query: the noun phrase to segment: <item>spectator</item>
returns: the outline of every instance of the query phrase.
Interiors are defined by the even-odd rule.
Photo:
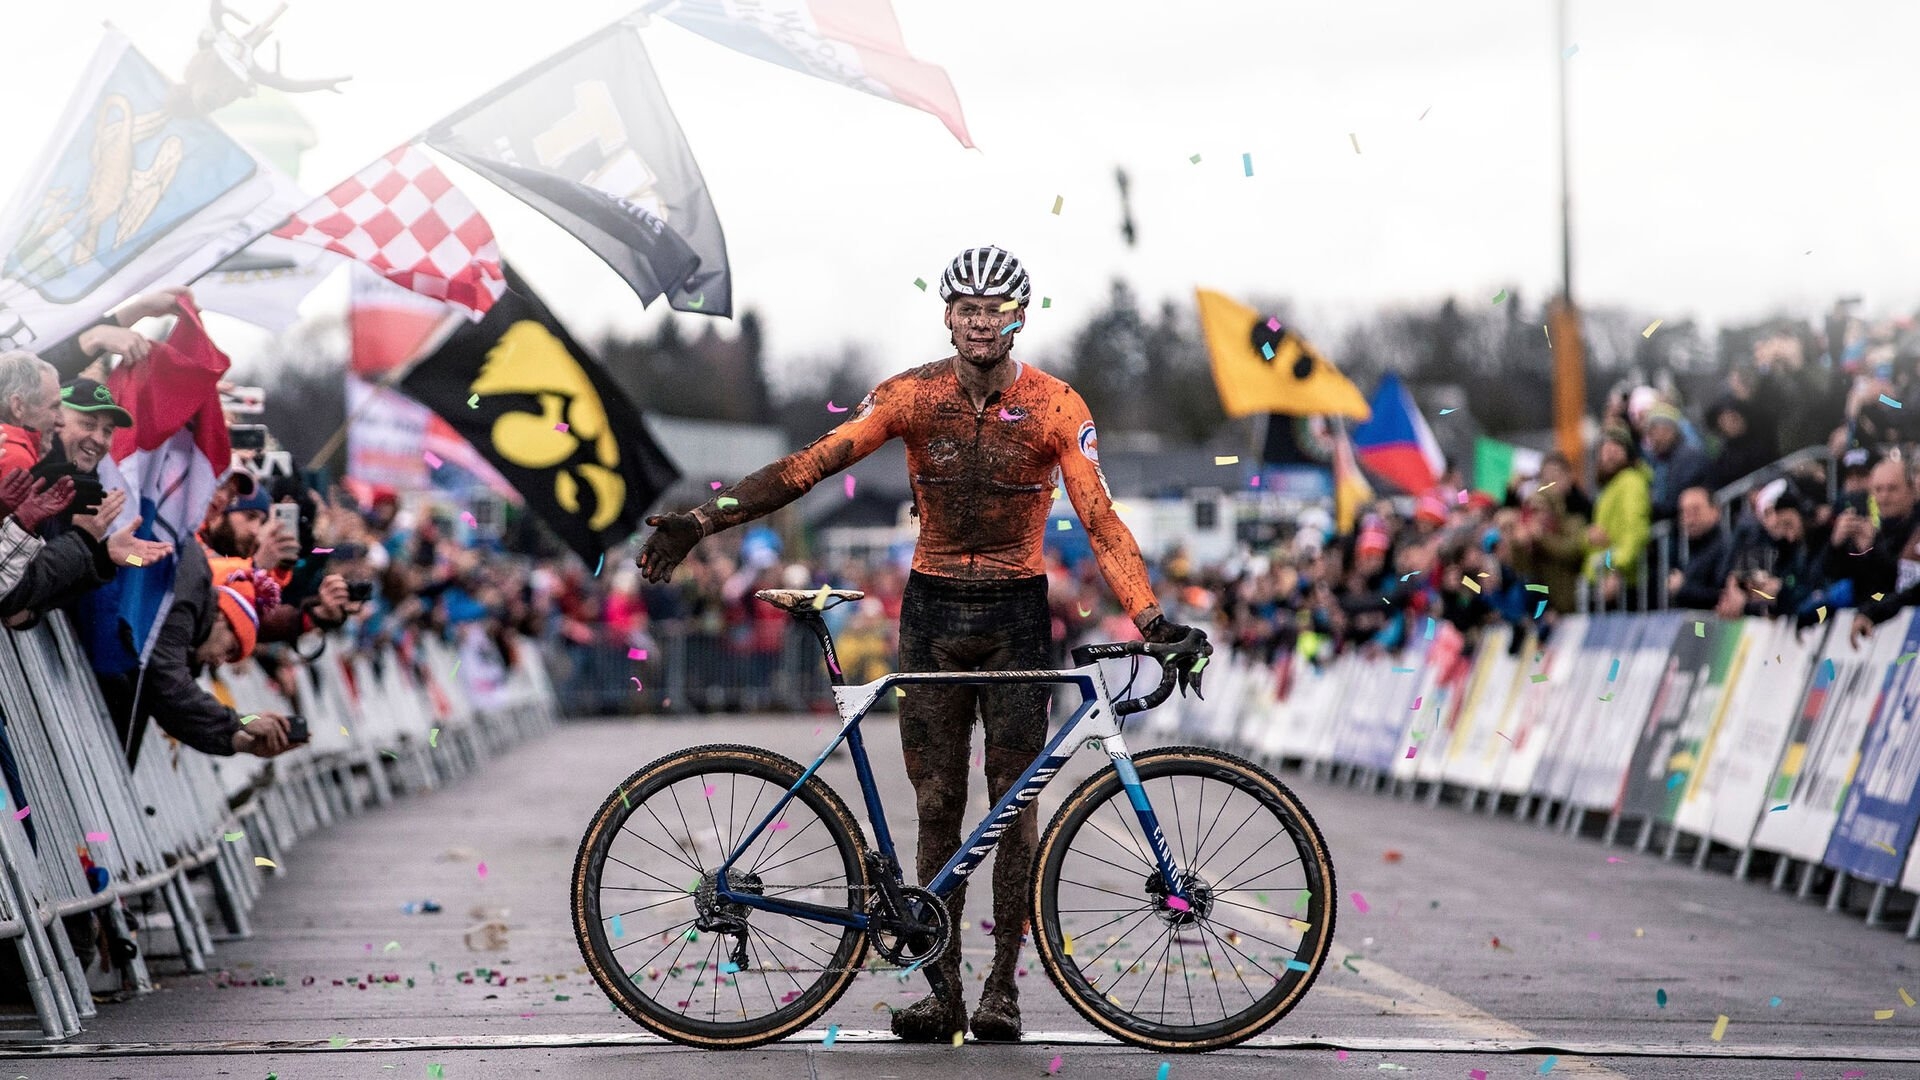
[[[1606,429],[1599,449],[1597,466],[1602,488],[1596,504],[1594,523],[1589,527],[1586,578],[1600,585],[1602,601],[1609,605],[1629,600],[1629,586],[1639,584],[1651,523],[1650,476],[1646,466],[1637,459],[1637,451],[1630,431],[1618,426]]]
[[[1685,567],[1671,569],[1667,586],[1670,606],[1707,611],[1717,606],[1725,586],[1729,544],[1721,526],[1721,514],[1706,487],[1695,486],[1682,491],[1679,501],[1679,521],[1690,545]]]
[[[1889,458],[1876,464],[1869,475],[1870,508],[1862,507],[1856,497],[1847,503],[1835,519],[1822,567],[1829,586],[1829,607],[1844,607],[1863,603],[1875,596],[1903,591],[1920,580],[1920,553],[1908,554],[1909,539],[1915,530],[1915,493],[1904,461]],[[1878,523],[1868,514],[1868,508],[1878,513]]]
[[[1843,496],[1857,494],[1868,495],[1870,487],[1870,475],[1879,458],[1866,447],[1854,447],[1844,451],[1840,475],[1840,491]]]
[[[1682,429],[1683,419],[1679,411],[1670,405],[1661,403],[1652,406],[1646,413],[1645,425],[1648,460],[1652,470],[1652,521],[1665,521],[1675,518],[1680,491],[1704,483],[1710,464],[1704,451],[1688,443]]]
[[[1569,615],[1576,610],[1578,585],[1585,553],[1585,521],[1565,510],[1565,495],[1557,485],[1530,493],[1513,530],[1511,551],[1515,570],[1529,581],[1547,586],[1548,610]]]
[[[1741,615],[1766,616],[1798,613],[1813,590],[1815,573],[1806,536],[1807,505],[1786,480],[1778,480],[1763,489],[1756,503],[1758,521],[1746,521],[1735,534],[1728,554],[1722,596],[1716,610],[1725,619]]]
[[[1736,397],[1730,395],[1717,401],[1709,408],[1706,419],[1719,440],[1719,448],[1705,476],[1704,485],[1711,491],[1717,491],[1771,464],[1778,457],[1771,445],[1771,432],[1759,430],[1754,424],[1749,406]]]
[[[1591,520],[1594,512],[1593,501],[1580,485],[1573,473],[1569,459],[1561,452],[1555,451],[1546,455],[1543,459],[1539,478],[1541,487],[1562,492],[1562,510],[1567,515],[1580,519],[1583,524]]]
[[[4,436],[4,446],[0,446],[0,475],[11,469],[30,469],[39,462],[48,440],[61,419],[60,387],[55,367],[34,354],[17,350],[0,353],[0,436]]]

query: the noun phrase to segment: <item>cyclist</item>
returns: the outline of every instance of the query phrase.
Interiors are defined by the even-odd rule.
[[[664,581],[701,538],[771,513],[897,436],[906,443],[914,506],[922,525],[899,617],[902,672],[1028,670],[1048,668],[1050,625],[1042,545],[1051,503],[1063,487],[1087,530],[1098,564],[1111,590],[1148,641],[1187,645],[1174,660],[1183,684],[1198,687],[1200,659],[1211,652],[1203,632],[1164,619],[1133,535],[1115,513],[1098,458],[1096,429],[1085,402],[1067,383],[1010,357],[1032,293],[1029,275],[1012,253],[991,245],[962,251],[947,268],[939,285],[955,355],[896,375],[867,395],[850,418],[804,448],[745,477],[692,511],[657,515],[638,562],[649,581]],[[985,772],[991,798],[997,801],[1045,746],[1049,692],[1044,684],[912,686],[900,702],[900,733],[918,810],[917,869],[921,883],[930,882],[960,845],[967,791],[969,750],[976,707],[985,724]],[[1016,977],[1037,837],[1037,821],[1031,804],[999,842],[993,875],[994,959],[971,1023],[977,1039],[1017,1041],[1021,1031]],[[891,1017],[894,1033],[909,1041],[944,1041],[968,1026],[961,995],[959,941],[965,888],[947,898],[954,934],[930,974],[936,993]]]

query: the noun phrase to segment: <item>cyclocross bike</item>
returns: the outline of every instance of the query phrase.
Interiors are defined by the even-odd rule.
[[[868,948],[909,972],[941,954],[955,930],[942,900],[971,876],[1005,832],[1080,748],[1099,749],[1110,760],[1067,796],[1039,842],[1031,903],[1032,936],[1049,978],[1087,1021],[1123,1041],[1159,1051],[1203,1051],[1235,1045],[1270,1027],[1304,997],[1331,949],[1336,906],[1333,861],[1308,811],[1279,780],[1252,763],[1213,749],[1169,746],[1130,755],[1121,735],[1123,717],[1161,705],[1174,690],[1176,647],[1135,642],[1081,646],[1068,671],[894,673],[857,687],[845,684],[821,610],[864,596],[856,591],[761,590],[755,596],[788,612],[819,640],[842,725],[809,767],[761,748],[715,744],[676,751],[639,769],[605,800],[582,839],[571,884],[575,930],[587,965],[608,998],[639,1024],[671,1040],[706,1048],[743,1048],[790,1036],[829,1009],[862,970]],[[1080,705],[929,885],[906,885],[859,726],[864,715],[891,688],[919,683],[1062,683],[1079,690]],[[1099,660],[1151,656],[1163,666],[1160,686],[1145,698],[1111,700]],[[870,843],[838,794],[815,775],[844,740],[862,790],[872,834]]]

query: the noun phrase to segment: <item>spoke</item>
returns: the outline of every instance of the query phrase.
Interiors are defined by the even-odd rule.
[[[1083,851],[1069,851],[1069,856],[1076,855],[1101,863],[1127,874],[1134,874],[1138,873],[1132,868],[1126,867]],[[1151,868],[1148,872],[1151,876]]]
[[[711,785],[705,784],[706,773],[702,772],[698,775],[697,780],[703,788],[703,799],[708,810],[710,821],[713,827],[717,846],[723,842],[722,838],[728,833],[719,826],[711,797],[705,795],[705,789]],[[732,849],[730,845],[720,850],[717,861],[716,866],[726,861],[727,856]]]
[[[1183,983],[1189,1003],[1190,1025],[1198,1027],[1192,984],[1192,980],[1185,952],[1185,945],[1177,931],[1172,939],[1179,948],[1182,963]],[[1164,996],[1164,979],[1163,981],[1163,998]]]
[[[1210,945],[1207,941],[1205,928],[1203,920],[1200,924],[1201,934],[1201,943],[1206,956],[1210,980],[1216,989],[1216,996],[1219,1001],[1223,1020],[1230,1015],[1224,1001],[1224,994],[1219,985],[1218,970],[1214,962]]]
[[[1237,864],[1219,876],[1222,881],[1230,878],[1282,834],[1277,832],[1264,841]]]
[[[664,847],[623,824],[620,831],[653,848],[681,865],[693,870],[697,873],[704,873],[703,868],[688,860],[684,853]],[[662,823],[662,831],[671,841],[672,837],[671,830]],[[630,866],[638,872],[644,872]]]
[[[1254,816],[1264,807],[1256,801],[1255,805],[1244,820],[1224,834],[1222,845],[1215,850],[1215,854],[1224,849],[1240,832]],[[1207,836],[1202,838],[1200,853],[1196,854],[1192,867],[1197,873],[1205,864],[1204,855],[1205,847],[1219,821],[1218,813],[1214,822],[1209,828]],[[1223,800],[1220,810],[1224,811],[1230,800]]]
[[[669,785],[667,790],[672,799],[687,835],[689,844],[693,846],[693,856],[695,868],[705,870],[699,865],[702,860],[698,848],[697,839],[694,835],[678,796],[678,784]]]
[[[766,867],[757,867],[748,872],[763,876],[776,870],[821,852],[835,849],[838,844],[837,839],[830,837],[824,846]]]
[[[1166,983],[1169,970],[1165,960],[1170,954],[1175,933],[1173,928],[1170,924],[1167,929],[1167,943],[1163,948],[1159,964],[1161,975],[1161,988],[1159,1016],[1163,1024],[1166,1014]],[[1150,968],[1140,994],[1136,997],[1135,1006],[1136,1010],[1147,988],[1151,986],[1152,973]]]
[[[1290,919],[1295,917],[1269,909],[1237,902],[1220,899],[1217,892],[1212,899],[1216,905],[1230,906],[1280,919]],[[1298,920],[1303,922],[1307,920]]]
[[[1088,883],[1075,880],[1062,878],[1061,883],[1073,885],[1137,902],[1138,897],[1118,892]]]
[[[1151,872],[1156,868],[1157,864],[1153,859],[1149,857],[1141,846],[1139,839],[1128,826],[1129,822],[1125,815],[1121,813],[1119,799],[1109,799],[1107,804],[1112,808],[1117,818],[1121,823],[1121,830],[1128,838],[1135,852],[1140,859],[1143,866]],[[1088,815],[1090,825],[1092,815]]]
[[[1105,948],[1084,963],[1079,967],[1083,972],[1096,965],[1114,948],[1125,941],[1128,936],[1153,914],[1150,910],[1146,912]]]
[[[609,853],[606,857],[609,861],[616,863],[636,873],[660,882],[683,895],[689,895],[687,889],[683,886],[679,886],[647,871],[642,870]],[[603,889],[609,888],[603,885]]]
[[[1223,891],[1245,891],[1251,882],[1258,880],[1268,874],[1277,872],[1295,864],[1302,862],[1303,858],[1299,853],[1294,858],[1238,881]]]
[[[688,895],[681,891],[678,896],[672,897],[626,911],[620,912],[613,916],[603,916],[603,919],[616,917],[623,918],[630,915],[680,901]]]
[[[791,822],[788,829],[775,831],[771,824],[763,835],[763,843],[767,842],[765,838],[775,836],[781,831],[789,833],[776,848],[764,852],[754,860],[753,866],[757,868],[764,865],[767,860],[776,857],[802,835],[808,831],[816,824],[821,824],[823,819],[817,814],[804,825],[796,829],[791,827]],[[749,872],[759,872],[756,868]],[[794,805],[799,804],[796,798]]]
[[[1080,931],[1079,936],[1084,938],[1095,934],[1116,922],[1142,912],[1152,913],[1154,905],[1148,904],[1125,912],[1097,926]],[[1111,909],[1068,909],[1076,913],[1103,913]],[[1062,914],[1069,912],[1056,910],[1055,915]]]
[[[1173,815],[1176,826],[1176,835],[1180,842],[1180,850],[1183,855],[1186,851],[1184,836],[1184,826],[1181,819],[1178,797],[1178,789],[1174,781],[1178,776],[1169,776],[1167,785],[1171,798],[1174,811]],[[1173,883],[1169,883],[1169,887],[1172,887]]]
[[[1278,982],[1278,977],[1269,972],[1253,958],[1242,953],[1223,937],[1202,922],[1203,935],[1210,932],[1222,945],[1224,950],[1230,949],[1239,955],[1248,962]],[[1236,964],[1233,969],[1235,975],[1241,983],[1244,991],[1249,997],[1250,1002],[1257,1004],[1261,999],[1261,995],[1255,994]],[[1222,1000],[1222,1008],[1225,1012],[1224,1000]]]
[[[1232,951],[1249,964],[1259,969],[1262,973],[1277,983],[1282,977],[1266,968],[1257,958],[1241,950],[1228,939],[1210,926],[1203,922],[1202,924],[1209,933],[1227,949]],[[1259,1000],[1257,994],[1254,1000]]]
[[[1297,957],[1300,950],[1298,946],[1289,946],[1263,937],[1247,929],[1226,923],[1214,917],[1211,921],[1217,925],[1251,939],[1291,953]]]
[[[671,840],[674,835],[671,829],[647,803],[643,801],[641,805],[657,823],[664,835]],[[698,872],[704,872],[704,868],[698,865],[697,858],[697,848],[696,846],[695,859],[691,862],[686,854],[679,852],[668,852],[674,858]],[[690,828],[688,834],[688,842],[693,843]]]

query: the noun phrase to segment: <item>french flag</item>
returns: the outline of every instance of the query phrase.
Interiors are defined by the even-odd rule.
[[[916,59],[909,53],[889,0],[663,0],[644,9],[721,44],[751,56],[937,115],[963,146],[972,147],[956,92],[943,68]]]
[[[142,522],[136,535],[181,546],[197,542],[196,534],[221,477],[231,464],[231,444],[217,385],[231,366],[228,357],[211,341],[194,306],[182,300],[177,323],[168,341],[155,343],[144,360],[118,365],[106,380],[115,399],[133,415],[134,424],[116,430],[110,454],[97,467],[103,486],[125,488],[130,494],[128,508],[113,528],[123,528],[137,512]],[[122,568],[109,585],[92,593],[82,615],[83,634],[96,668],[106,674],[124,673],[143,663],[172,602],[176,557],[153,564]]]
[[[1370,472],[1412,496],[1423,494],[1436,486],[1445,467],[1444,457],[1432,432],[1421,415],[1411,395],[1393,373],[1383,376],[1371,402],[1372,418],[1353,429],[1352,441],[1361,465]]]

